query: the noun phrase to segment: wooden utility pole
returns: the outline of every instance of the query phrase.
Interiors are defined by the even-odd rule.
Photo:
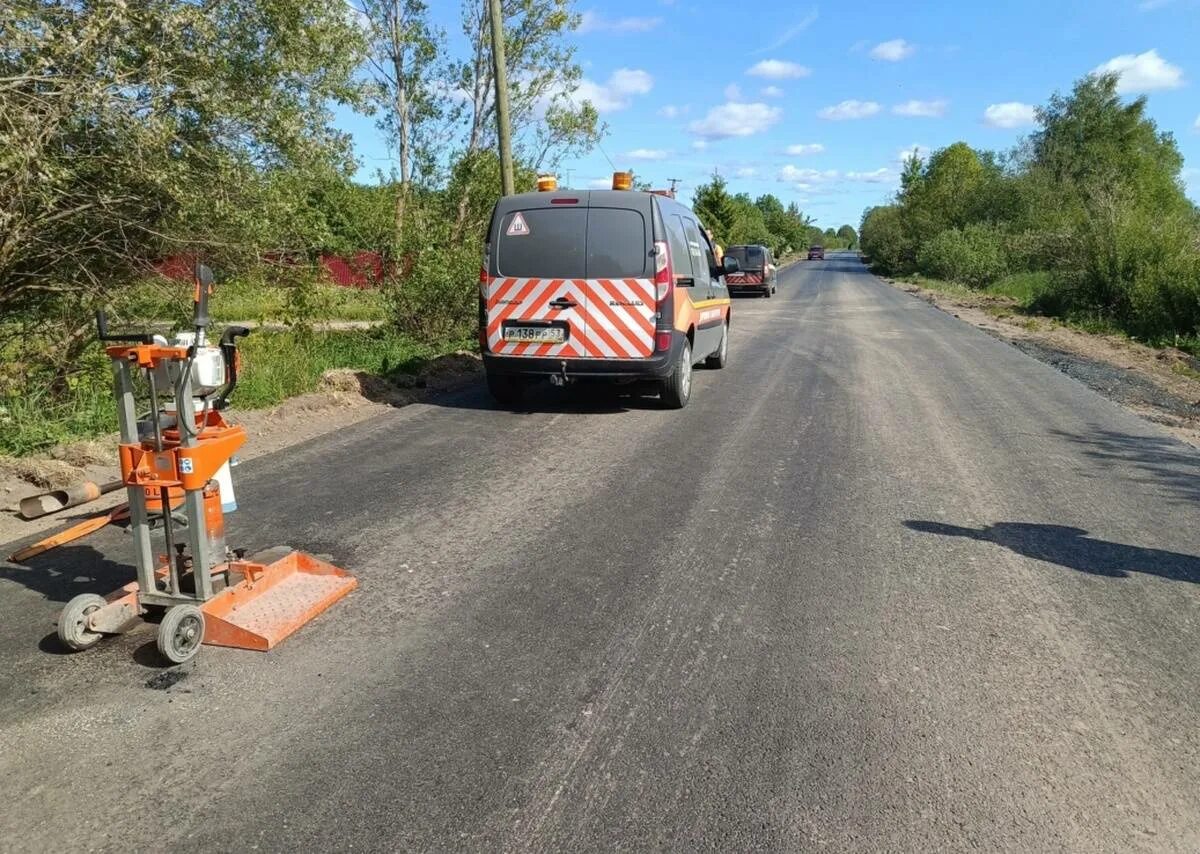
[[[488,0],[492,42],[493,75],[495,88],[496,115],[503,196],[515,194],[515,187],[511,146],[511,138],[502,9],[501,0]]]

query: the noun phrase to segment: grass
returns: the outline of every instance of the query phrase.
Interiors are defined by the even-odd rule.
[[[210,304],[210,313],[216,322],[247,321],[293,323],[299,321],[376,321],[385,319],[387,309],[383,295],[378,290],[364,290],[317,283],[300,283],[292,285],[273,285],[254,277],[221,282],[215,287]],[[163,321],[185,321],[191,312],[191,284],[157,279],[144,282],[131,289],[119,306],[124,317]]]
[[[325,370],[347,368],[381,375],[418,372],[427,361],[440,354],[473,347],[470,341],[451,340],[423,342],[385,326],[369,330],[313,332],[256,332],[241,341],[242,373],[231,401],[236,408],[251,409],[273,406],[292,396],[315,391]],[[111,391],[111,374],[105,359],[97,358],[86,370],[73,377],[66,393],[52,395],[49,389],[36,389],[25,395],[0,398],[0,454],[22,456],[39,452],[61,443],[109,434],[116,430],[116,413]]]

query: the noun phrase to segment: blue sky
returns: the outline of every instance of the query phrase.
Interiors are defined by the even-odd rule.
[[[961,139],[978,148],[1007,149],[1031,129],[1029,110],[1091,70],[1107,64],[1123,72],[1122,86],[1131,95],[1148,94],[1150,114],[1162,129],[1173,132],[1186,159],[1189,195],[1200,200],[1200,0],[1125,0],[896,3],[892,0],[856,0],[838,5],[755,0],[740,3],[690,0],[577,0],[585,23],[573,37],[585,79],[582,91],[596,103],[610,129],[600,151],[562,165],[561,174],[577,187],[608,182],[613,167],[630,168],[659,187],[678,177],[683,200],[717,168],[733,189],[795,201],[823,226],[857,225],[865,207],[885,201],[895,188],[903,154],[916,146],[931,150]],[[367,119],[350,122],[364,171],[371,171],[387,151]],[[447,31],[457,35],[458,2],[434,0],[435,14]]]

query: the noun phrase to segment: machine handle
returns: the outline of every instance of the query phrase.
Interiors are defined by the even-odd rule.
[[[220,411],[227,408],[229,397],[237,386],[237,348],[236,339],[250,334],[252,330],[243,326],[230,326],[225,329],[220,340],[220,347],[226,370],[227,382],[213,405],[215,410]]]
[[[197,264],[194,271],[194,327],[199,330],[208,328],[209,323],[208,304],[212,289],[213,274],[210,268],[203,264]]]
[[[102,342],[137,342],[143,344],[150,344],[154,342],[153,336],[150,332],[138,333],[109,333],[106,314],[103,309],[97,309],[96,314],[96,319],[98,334],[98,339]]]

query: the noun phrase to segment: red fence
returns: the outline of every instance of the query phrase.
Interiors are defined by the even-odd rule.
[[[348,255],[320,254],[316,260],[324,275],[332,283],[340,286],[361,289],[368,289],[378,286],[383,280],[386,270],[385,262],[381,253],[369,251],[361,251]],[[167,257],[152,264],[153,269],[161,276],[176,281],[190,281],[198,258],[193,255],[182,254]],[[266,262],[280,266],[296,266],[308,263],[305,259],[280,253],[272,253],[262,258]]]

